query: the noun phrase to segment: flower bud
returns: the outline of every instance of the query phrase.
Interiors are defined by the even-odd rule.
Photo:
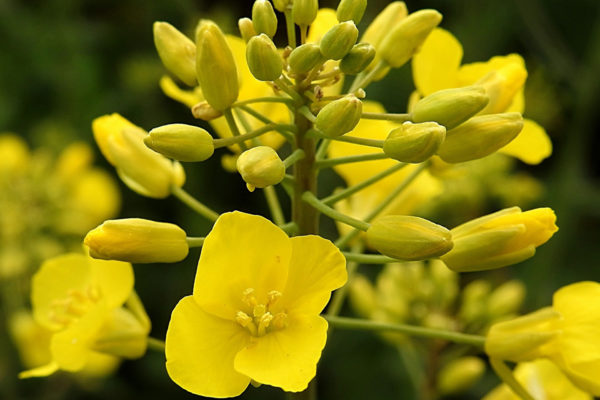
[[[340,70],[345,74],[350,75],[354,75],[359,73],[366,69],[375,57],[375,48],[368,43],[360,43],[352,47],[349,53],[344,56],[339,65]]]
[[[522,305],[525,295],[525,287],[523,283],[517,280],[511,280],[498,287],[493,291],[488,299],[488,314],[493,319],[504,317],[504,316],[516,313]]]
[[[444,140],[446,133],[445,127],[434,122],[427,122],[415,124],[407,122],[392,130],[388,135],[383,146],[383,150],[388,156],[401,162],[414,163],[420,163],[428,159],[436,153],[439,147]]]
[[[419,217],[400,215],[387,215],[374,221],[366,232],[368,244],[383,254],[401,260],[421,260],[438,257],[450,251],[453,245],[450,231],[444,227]]]
[[[433,93],[418,101],[414,106],[412,113],[412,120],[415,122],[421,122],[434,121],[445,126],[447,130],[451,129],[466,121],[483,109],[488,102],[488,97],[483,87],[479,86],[469,86],[460,88],[441,90]]]
[[[555,224],[556,216],[551,208],[540,208],[523,212],[517,207],[513,207],[470,221],[451,230],[454,246],[450,252],[441,257],[442,261],[451,269],[458,272],[475,271],[493,269],[517,263],[533,256],[537,247],[545,243],[558,229]]]
[[[292,71],[297,74],[306,73],[311,70],[321,62],[323,58],[320,51],[319,45],[312,43],[307,43],[295,48],[290,54],[288,58],[288,63]]]
[[[277,17],[269,0],[256,0],[253,5],[252,10],[252,23],[257,34],[265,34],[271,38],[275,35],[277,28]]]
[[[485,372],[485,364],[480,358],[472,356],[467,356],[451,361],[440,370],[437,381],[437,389],[441,395],[459,394],[469,389],[482,377]]]
[[[503,147],[515,138],[523,128],[523,119],[520,113],[507,113],[503,114],[482,115],[474,117],[457,127],[447,131],[445,140],[439,148],[438,155],[445,161],[449,163],[458,163],[478,159],[491,154]]]
[[[489,282],[485,280],[480,279],[469,282],[462,291],[462,300],[460,309],[458,314],[461,320],[468,324],[476,324],[481,323],[481,320],[487,318],[487,300],[491,291],[491,286]]]
[[[482,111],[483,114],[488,114],[505,112],[509,108],[513,101],[515,96],[522,88],[525,83],[527,76],[527,71],[523,63],[514,62],[506,65],[497,70],[492,71],[477,82],[477,85],[483,86],[490,99],[489,103]]]
[[[222,112],[214,109],[208,102],[204,101],[194,105],[191,109],[192,114],[195,118],[200,119],[206,121],[210,121],[217,118],[221,117],[223,115]]]
[[[311,24],[315,19],[317,15],[318,9],[318,0],[293,0],[292,7],[292,19],[296,25],[303,26],[307,26]]]
[[[214,151],[213,138],[206,130],[195,126],[183,124],[170,124],[150,130],[149,135],[144,138],[144,142],[149,148],[170,158],[182,161],[203,161],[211,157]]]
[[[388,35],[382,40],[380,49],[380,55],[391,67],[398,68],[405,64],[413,55],[421,45],[430,33],[442,20],[442,15],[435,10],[429,9],[425,9],[412,13],[398,23]]]
[[[277,153],[273,148],[266,146],[257,146],[242,153],[237,160],[237,168],[243,179],[247,184],[248,190],[252,192],[256,187],[260,188],[264,188],[268,186],[274,185],[282,181],[285,175],[285,165]]]
[[[341,0],[337,8],[336,14],[338,22],[352,21],[356,24],[360,23],[366,8],[367,4],[367,0]]]
[[[246,18],[240,18],[238,21],[238,27],[240,31],[240,33],[242,37],[246,43],[253,37],[257,35],[253,23],[251,19],[244,17]]]
[[[337,137],[349,132],[357,125],[360,120],[362,113],[362,102],[353,95],[349,95],[337,100],[331,102],[321,109],[316,118],[315,127],[329,137]]]
[[[336,60],[340,60],[350,51],[355,44],[358,36],[358,30],[352,21],[349,21],[341,23],[334,26],[328,31],[325,34],[321,40],[320,45],[321,54],[327,59]]]
[[[196,45],[197,49],[196,70],[198,80],[204,96],[207,102],[217,110],[222,111],[230,106],[238,98],[239,90],[237,71],[233,55],[221,30],[214,22],[207,20],[201,21],[196,34]]]
[[[285,12],[290,2],[290,0],[273,0],[273,4],[276,10],[280,11],[281,12]]]
[[[273,81],[280,77],[282,72],[283,64],[281,57],[271,39],[266,34],[261,34],[252,38],[248,41],[246,49],[246,58],[250,71],[255,78],[261,81]]]
[[[197,85],[196,68],[196,47],[194,42],[170,24],[166,22],[155,22],[153,26],[154,41],[156,49],[163,64],[169,71],[187,85],[193,87]]]
[[[136,218],[127,219],[108,220],[88,233],[84,240],[84,244],[89,247],[90,256],[101,259],[125,261],[135,263],[176,262],[185,258],[188,253],[188,246],[185,232],[177,225]]]

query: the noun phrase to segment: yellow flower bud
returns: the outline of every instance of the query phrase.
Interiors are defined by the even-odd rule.
[[[451,230],[455,247],[441,258],[450,269],[460,272],[493,269],[517,263],[533,256],[537,247],[548,241],[558,229],[555,224],[556,216],[551,208],[540,208],[523,212],[517,207],[513,207],[470,221]]]
[[[276,10],[277,10],[281,12],[287,11],[286,10],[290,2],[290,0],[273,0],[273,4]]]
[[[429,9],[425,9],[412,13],[398,23],[384,38],[381,43],[380,52],[382,59],[386,61],[391,67],[398,68],[405,64],[415,53],[430,33],[442,20],[442,15],[435,10]]]
[[[292,7],[292,18],[295,24],[301,26],[307,26],[311,24],[315,19],[317,15],[318,9],[318,0],[293,0]]]
[[[156,49],[163,64],[169,71],[187,85],[193,87],[197,85],[196,68],[196,47],[194,42],[170,24],[166,22],[155,22],[153,26],[154,41]]]
[[[400,215],[387,215],[374,221],[366,232],[368,244],[384,255],[401,260],[421,260],[438,257],[450,251],[453,245],[450,231],[444,227],[419,217]]]
[[[145,326],[142,322],[138,320],[132,312],[124,308],[117,308],[110,316],[100,331],[97,339],[91,347],[92,350],[125,358],[134,359],[143,356],[146,351],[147,345],[147,340],[149,327]]]
[[[253,24],[252,20],[246,17],[238,19],[238,27],[240,31],[240,33],[245,42],[247,42],[253,37],[257,35],[256,31]]]
[[[271,38],[275,35],[277,28],[277,18],[271,4],[268,0],[256,0],[253,5],[252,10],[252,23],[257,34],[265,34]]]
[[[376,54],[375,49],[370,43],[359,43],[352,48],[343,58],[340,62],[339,67],[344,74],[353,75],[360,73],[369,66]]]
[[[144,138],[144,142],[149,148],[171,158],[182,161],[203,161],[211,157],[214,151],[213,138],[206,130],[195,126],[183,124],[170,124],[150,130],[149,135]]]
[[[333,137],[337,137],[349,132],[357,125],[360,120],[362,113],[362,102],[353,95],[349,95],[337,100],[331,102],[321,109],[316,118],[315,124],[316,128],[323,132],[326,136]]]
[[[412,120],[415,122],[421,122],[434,121],[444,126],[449,130],[459,125],[473,116],[483,109],[488,102],[488,97],[483,87],[479,86],[470,86],[460,88],[441,90],[423,98],[416,103],[412,111]]]
[[[436,153],[439,147],[444,140],[446,133],[446,128],[434,122],[428,122],[415,124],[407,122],[392,130],[388,135],[383,146],[383,150],[388,156],[401,162],[414,163],[420,163],[428,159]]]
[[[327,59],[338,60],[342,59],[352,48],[356,43],[358,36],[358,30],[352,21],[348,21],[337,24],[327,31],[321,40],[320,45],[321,54]]]
[[[517,280],[511,280],[496,288],[491,294],[488,300],[488,314],[493,319],[500,318],[504,316],[516,313],[522,305],[525,295],[525,287],[523,283]]]
[[[255,78],[261,81],[273,81],[280,77],[282,72],[283,64],[281,57],[271,39],[266,34],[261,34],[252,38],[248,41],[246,49],[246,58],[250,71]]]
[[[367,0],[341,0],[337,8],[336,13],[337,19],[339,22],[352,21],[356,24],[360,23],[366,8],[367,4]]]
[[[452,163],[458,163],[478,159],[491,154],[503,147],[515,138],[523,128],[523,119],[520,113],[506,113],[502,114],[483,115],[474,117],[457,127],[447,131],[445,140],[439,148],[438,154],[445,162]]]
[[[319,46],[314,43],[307,43],[295,48],[290,54],[288,59],[288,63],[291,69],[295,73],[307,73],[322,61],[322,57]]]
[[[285,175],[285,165],[275,150],[267,146],[257,146],[242,153],[237,160],[237,168],[243,179],[247,184],[248,190],[253,191],[256,187],[261,188],[276,184],[282,181]]]
[[[208,102],[204,101],[194,105],[191,109],[192,114],[195,118],[200,119],[206,121],[210,121],[217,118],[221,117],[223,115],[221,111],[214,109]]]
[[[477,82],[477,85],[483,86],[490,99],[488,104],[481,113],[486,114],[505,112],[513,102],[516,94],[522,89],[527,77],[527,71],[524,65],[517,62],[507,64],[498,70],[492,71]]]
[[[491,286],[489,281],[479,279],[469,282],[462,291],[462,298],[461,307],[459,311],[459,317],[467,324],[476,323],[480,322],[481,319],[486,317],[486,301],[488,298],[491,291]]]
[[[472,356],[458,358],[451,361],[440,370],[437,380],[437,390],[443,395],[459,394],[469,389],[482,377],[485,372],[485,364],[480,358]]]
[[[176,225],[135,218],[130,219],[108,220],[88,233],[84,240],[84,244],[89,247],[90,255],[95,258],[101,259],[127,261],[134,263],[176,262],[185,258],[188,253],[188,246],[185,232]]]
[[[233,55],[221,30],[214,22],[207,20],[201,21],[196,34],[196,45],[197,49],[196,70],[198,80],[204,96],[207,102],[217,110],[221,111],[227,108],[237,99],[239,92],[239,88],[237,71]]]

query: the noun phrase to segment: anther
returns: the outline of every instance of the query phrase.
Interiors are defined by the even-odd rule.
[[[266,334],[266,330],[269,326],[271,322],[273,319],[273,315],[267,312],[268,313],[263,314],[260,318],[258,326],[258,336],[262,336]]]
[[[266,312],[267,310],[265,305],[263,304],[258,304],[254,306],[253,311],[253,316],[257,318],[259,318],[263,316]]]
[[[256,300],[255,292],[253,288],[248,288],[243,291],[242,296],[242,301],[247,305],[250,307],[254,307],[257,303],[257,298]]]
[[[275,315],[271,323],[272,327],[276,329],[282,329],[287,327],[288,325],[288,317],[286,313],[280,312]]]
[[[282,295],[281,292],[274,290],[272,291],[271,291],[267,294],[267,298],[268,302],[267,301],[267,306],[270,306],[274,304],[280,299]]]

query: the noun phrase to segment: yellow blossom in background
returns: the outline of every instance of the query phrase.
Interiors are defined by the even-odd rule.
[[[347,280],[344,257],[332,243],[318,236],[309,235],[290,238],[271,222],[259,216],[235,212],[222,214],[205,240],[198,266],[193,294],[182,299],[173,311],[166,338],[167,371],[172,379],[183,388],[195,394],[212,397],[233,397],[241,394],[252,381],[277,387],[294,392],[304,390],[316,372],[316,367],[326,340],[328,324],[319,314],[328,302],[331,291],[342,286]]]
[[[23,378],[49,375],[60,369],[72,372],[82,371],[97,353],[129,358],[139,358],[145,353],[150,322],[139,300],[133,292],[133,271],[130,264],[125,262],[95,260],[84,254],[69,253],[47,260],[33,277],[31,298],[34,319],[42,327],[52,332],[49,345],[51,357],[51,362],[23,372],[19,376]]]
[[[524,61],[520,55],[514,54],[493,57],[489,61],[461,65],[463,50],[459,41],[449,32],[440,28],[435,28],[425,41],[420,51],[414,56],[412,61],[413,77],[418,95],[425,96],[439,90],[466,86],[477,84],[484,86],[490,98],[489,104],[481,113],[523,112],[525,106],[523,90],[527,74]],[[515,157],[529,164],[538,164],[552,153],[552,144],[543,127],[531,120],[525,119],[523,128],[518,137],[499,151]]]

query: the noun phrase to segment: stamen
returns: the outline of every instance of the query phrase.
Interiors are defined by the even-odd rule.
[[[254,306],[253,311],[253,316],[259,318],[263,316],[267,311],[266,306],[263,304],[258,304]]]
[[[275,290],[268,292],[267,297],[268,301],[267,306],[270,306],[274,304],[280,299],[282,295],[281,292]]]
[[[260,317],[260,318],[258,326],[258,336],[262,336],[266,334],[266,330],[269,326],[272,320],[273,320],[273,315],[268,312],[264,314]]]
[[[249,330],[252,335],[256,336],[257,332],[257,329],[252,318],[245,313],[239,310],[236,314],[236,322],[242,326],[243,327]]]
[[[250,307],[254,307],[257,303],[257,300],[255,294],[255,290],[252,288],[248,288],[243,291],[242,296],[242,300],[246,305]]]
[[[275,314],[271,323],[271,326],[276,329],[282,329],[287,327],[288,325],[288,317],[286,313],[282,312]]]

